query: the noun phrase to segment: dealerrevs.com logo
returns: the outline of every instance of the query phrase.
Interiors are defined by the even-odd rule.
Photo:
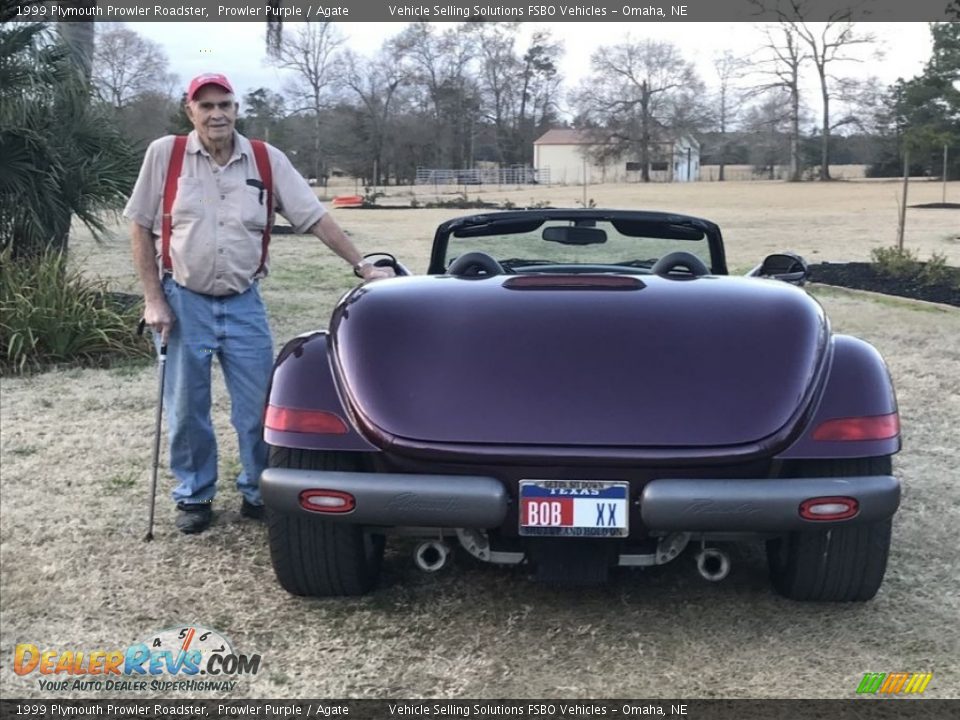
[[[192,625],[164,630],[150,634],[147,638],[124,649],[104,650],[40,649],[36,644],[24,643],[15,646],[13,671],[20,676],[38,675],[38,687],[45,692],[58,691],[232,691],[238,683],[237,677],[257,674],[261,660],[260,654],[246,655],[236,653],[227,639],[218,631]]]
[[[903,672],[881,673],[866,673],[855,691],[859,694],[875,694],[886,695],[909,694],[922,694],[933,677],[933,673],[915,673]]]

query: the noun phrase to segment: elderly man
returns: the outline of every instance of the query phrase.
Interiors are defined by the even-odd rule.
[[[172,494],[177,506],[177,527],[184,533],[200,533],[210,525],[217,478],[217,447],[211,419],[211,362],[214,355],[219,359],[231,400],[231,421],[237,433],[242,471],[236,481],[242,497],[241,514],[259,520],[264,514],[258,479],[267,462],[267,448],[262,439],[262,415],[273,359],[273,345],[258,281],[268,272],[267,246],[274,207],[300,232],[312,232],[367,281],[393,274],[369,264],[317,199],[312,189],[279,149],[246,138],[235,131],[238,108],[230,82],[221,74],[205,74],[193,79],[188,88],[186,112],[195,129],[186,138],[164,137],[149,145],[136,185],[123,215],[131,222],[133,259],[145,294],[144,320],[152,328],[158,343],[167,345],[165,403],[168,414],[171,469],[178,483]]]

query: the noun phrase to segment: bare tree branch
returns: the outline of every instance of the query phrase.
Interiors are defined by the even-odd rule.
[[[673,134],[690,130],[702,124],[704,116],[700,103],[703,93],[703,86],[690,63],[683,59],[678,48],[670,43],[647,40],[635,42],[628,38],[626,42],[598,49],[591,58],[592,74],[573,95],[573,102],[599,144],[597,156],[613,157],[628,154],[639,156],[643,181],[648,182],[654,148],[663,143],[668,127]]]
[[[853,5],[839,8],[830,6],[826,22],[811,23],[807,19],[818,10],[822,10],[822,0],[751,0],[756,4],[774,12],[782,24],[788,27],[805,48],[805,59],[812,61],[819,79],[822,105],[820,180],[829,180],[830,134],[831,129],[830,114],[830,101],[834,96],[830,90],[831,76],[828,69],[839,63],[849,62],[856,59],[847,51],[853,47],[875,43],[875,37],[871,34],[862,34],[858,32],[852,19],[855,11],[865,3],[860,2]]]
[[[271,56],[272,63],[279,68],[292,71],[292,77],[287,91],[292,101],[314,115],[314,173],[318,180],[326,177],[326,163],[322,149],[322,113],[328,105],[335,82],[334,68],[339,49],[345,40],[333,22],[311,22],[300,26],[295,33],[287,33],[275,56]]]
[[[145,93],[152,92],[169,95],[176,80],[175,76],[168,72],[169,60],[159,44],[143,37],[121,23],[98,23],[94,55],[93,74],[93,84],[95,91],[101,100],[110,104],[116,109],[123,109]]]

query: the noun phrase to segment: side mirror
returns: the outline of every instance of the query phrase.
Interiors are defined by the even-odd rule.
[[[809,275],[808,265],[802,257],[793,253],[786,252],[769,255],[764,259],[763,263],[750,271],[747,276],[770,278],[779,280],[800,286],[804,284]]]
[[[409,270],[396,259],[392,254],[383,252],[377,252],[375,253],[369,253],[364,256],[364,260],[370,260],[376,267],[389,267],[393,269],[396,276],[408,276],[412,274]],[[354,275],[361,278],[361,275],[354,269]]]

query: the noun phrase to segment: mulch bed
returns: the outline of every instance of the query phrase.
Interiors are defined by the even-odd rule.
[[[810,280],[814,282],[882,293],[932,302],[942,303],[960,307],[960,268],[951,268],[954,277],[948,282],[935,285],[927,285],[913,279],[892,277],[878,273],[873,264],[864,262],[850,263],[821,263],[810,266]]]

